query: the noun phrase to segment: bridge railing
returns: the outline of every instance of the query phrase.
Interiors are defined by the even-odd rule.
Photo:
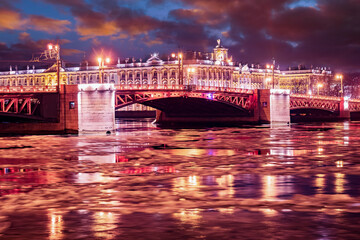
[[[21,93],[26,92],[30,93],[43,92],[56,92],[57,90],[56,86],[1,86],[0,89],[0,93]]]
[[[297,94],[291,94],[291,97],[300,98],[314,99],[321,100],[328,100],[339,101],[340,103],[341,99],[340,97],[325,96],[321,95],[313,95]]]

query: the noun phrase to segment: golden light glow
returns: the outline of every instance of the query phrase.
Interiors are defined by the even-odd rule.
[[[200,214],[201,213],[199,209],[195,208],[193,209],[186,209],[179,212],[173,214],[174,218],[178,219],[183,223],[190,224],[194,226],[198,226],[202,217]]]
[[[335,173],[335,192],[338,193],[342,193],[344,192],[345,178],[344,180],[345,176],[343,173]]]
[[[97,57],[99,58],[97,59],[99,64],[102,62],[102,58],[101,57]]]
[[[172,53],[171,56],[173,58],[175,58],[176,54],[174,53]]]
[[[317,149],[318,154],[322,154],[324,150],[323,148],[319,147]]]
[[[183,57],[181,53],[178,54],[180,55],[178,55],[181,60],[182,58]]]
[[[222,197],[233,197],[233,196],[235,192],[233,188],[234,175],[224,175],[216,179],[217,184],[223,189],[218,191],[218,195]]]
[[[110,58],[106,58],[106,63],[110,63]]]
[[[49,219],[50,217],[49,228],[49,239],[52,240],[63,239],[63,235],[64,225],[62,216],[60,213],[56,213],[54,210],[50,209],[48,215]]]
[[[51,50],[53,49],[53,45],[52,44],[48,44],[48,49]]]
[[[197,176],[196,176],[192,175],[194,176],[189,176],[188,179],[189,185],[192,186],[198,186],[199,184],[197,178]]]
[[[316,86],[319,88],[323,87],[323,85],[324,84],[320,83]]]
[[[190,72],[194,73],[195,72],[195,68],[188,68],[187,70],[190,74]]]
[[[336,79],[342,79],[343,77],[343,75],[341,74],[337,74],[336,77]]]
[[[337,161],[336,162],[336,167],[341,168],[343,167],[343,161],[341,160]]]
[[[111,212],[97,212],[95,213],[94,214],[94,224],[92,225],[92,229],[94,230],[96,238],[97,239],[103,238],[108,239],[114,239],[114,236],[111,234],[106,232],[115,228],[116,228],[116,224],[118,220],[115,214]]]
[[[315,181],[315,185],[318,189],[318,193],[323,193],[323,191],[325,187],[325,174],[317,174],[316,177]]]
[[[276,188],[276,177],[272,175],[265,175],[267,176],[263,176],[262,183],[263,181],[263,199],[266,200],[273,200],[275,199],[277,195]]]
[[[265,208],[263,209],[258,209],[267,217],[273,217],[279,214],[278,213],[275,209],[268,208]]]

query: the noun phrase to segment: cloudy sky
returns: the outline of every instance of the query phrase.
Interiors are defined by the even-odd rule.
[[[85,55],[89,59],[95,59],[96,55],[102,52],[107,55],[111,55],[113,59],[122,58],[144,58],[150,53],[170,54],[180,48],[184,50],[211,51],[216,44],[216,39],[221,38],[224,46],[229,47],[229,53],[238,61],[245,63],[257,63],[264,64],[271,61],[273,56],[282,68],[302,64],[308,66],[326,66],[339,71],[360,71],[360,0],[116,0],[0,0],[0,61],[27,60],[34,54],[41,52],[49,41],[57,41],[61,43],[63,58],[69,62],[79,62]]]

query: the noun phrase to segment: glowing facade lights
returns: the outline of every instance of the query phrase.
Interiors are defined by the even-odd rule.
[[[104,83],[104,76],[105,62],[109,64],[111,60],[109,57],[106,57],[104,63],[104,59],[102,57],[98,57],[97,59],[99,66],[99,81],[100,83]]]

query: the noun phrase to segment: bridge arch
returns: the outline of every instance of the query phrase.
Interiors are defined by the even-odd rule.
[[[214,116],[219,117],[229,117],[233,116],[240,117],[248,117],[253,115],[253,106],[254,104],[252,95],[246,95],[218,93],[200,92],[169,91],[165,92],[147,91],[142,92],[126,93],[120,91],[116,93],[116,100],[115,109],[119,109],[123,107],[137,103],[154,108],[166,113],[168,115],[200,117]]]

